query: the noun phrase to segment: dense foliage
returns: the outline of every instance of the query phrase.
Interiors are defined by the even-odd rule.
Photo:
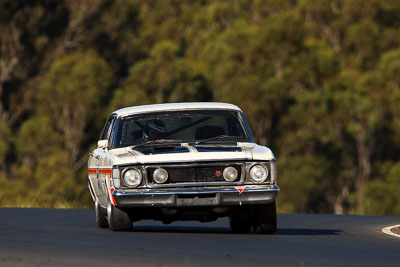
[[[124,106],[152,103],[191,101],[220,101],[238,104],[248,117],[257,141],[272,148],[278,160],[281,190],[278,200],[278,212],[348,213],[400,215],[400,0],[246,0],[215,1],[211,0],[186,1],[172,0],[147,1],[135,0],[49,0],[27,1],[2,0],[0,7],[0,206],[88,207],[92,204],[86,188],[88,151],[94,147],[106,117],[111,111]]]

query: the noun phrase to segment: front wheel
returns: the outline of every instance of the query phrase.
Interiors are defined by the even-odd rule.
[[[273,203],[262,205],[255,205],[253,206],[254,218],[254,229],[255,233],[260,234],[271,234],[275,232],[277,227],[276,202],[275,204],[275,200]]]
[[[128,214],[124,211],[115,206],[110,203],[108,205],[107,211],[107,215],[108,219],[109,229],[113,231],[127,231],[132,229],[132,221]]]

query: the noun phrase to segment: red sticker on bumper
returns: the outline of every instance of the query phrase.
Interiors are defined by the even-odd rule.
[[[239,187],[234,187],[239,193],[240,194],[245,190],[246,186],[243,186]]]

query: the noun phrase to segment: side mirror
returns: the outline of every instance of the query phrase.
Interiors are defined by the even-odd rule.
[[[98,148],[104,148],[102,149],[108,148],[108,140],[99,140],[97,144],[98,146]]]

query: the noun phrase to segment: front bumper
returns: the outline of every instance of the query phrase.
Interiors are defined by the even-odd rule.
[[[136,207],[178,207],[213,206],[237,206],[249,204],[267,204],[274,201],[280,188],[276,185],[252,185],[246,187],[241,193],[233,186],[207,188],[204,187],[198,188],[151,189],[123,190],[118,189],[113,192],[113,196],[118,206],[123,208]]]

